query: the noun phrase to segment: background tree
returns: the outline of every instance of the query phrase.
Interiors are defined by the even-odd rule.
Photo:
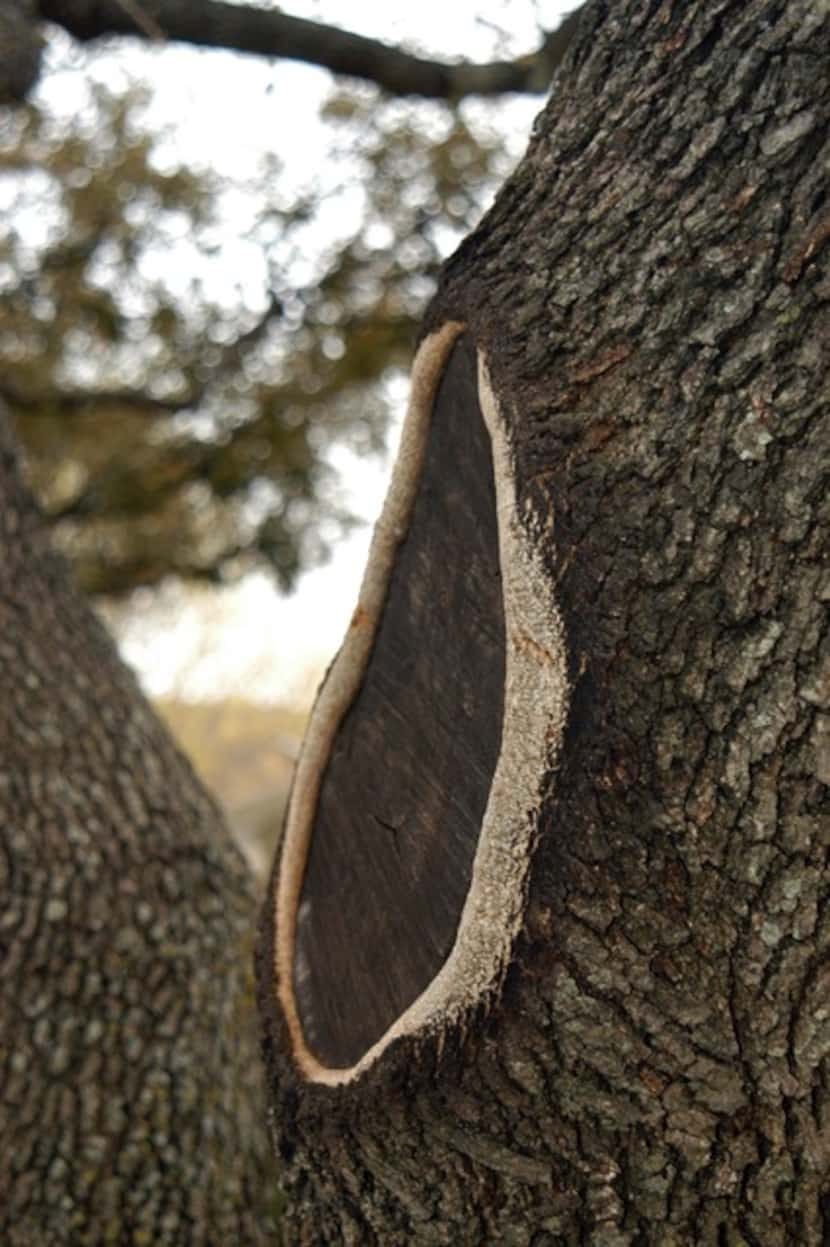
[[[157,130],[147,89],[129,77],[121,88],[93,76],[86,92],[74,87],[72,110],[35,105],[9,119],[0,152],[11,225],[2,241],[5,294],[0,325],[5,400],[14,413],[31,463],[32,481],[82,584],[93,593],[114,595],[173,576],[224,584],[263,564],[287,587],[300,568],[320,560],[351,519],[340,502],[329,458],[333,444],[368,452],[381,446],[389,412],[391,379],[403,370],[440,261],[471,225],[508,165],[502,140],[490,123],[451,104],[401,105],[368,87],[336,88],[322,108],[331,131],[333,177],[309,176],[304,191],[286,187],[278,155],[265,154],[245,182],[229,182],[175,147],[175,135]],[[85,38],[119,28],[144,36],[167,27],[163,10],[43,5],[40,12]],[[327,243],[322,216],[339,205],[347,221]],[[292,23],[284,14],[251,10],[248,18]],[[67,50],[50,69],[73,73]],[[213,6],[204,6],[198,29],[208,31]],[[175,37],[177,10],[172,6],[168,34]]]

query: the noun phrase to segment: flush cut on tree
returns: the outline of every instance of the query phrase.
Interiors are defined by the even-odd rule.
[[[452,322],[425,340],[414,361],[409,409],[388,495],[374,535],[360,597],[347,635],[317,697],[297,771],[277,866],[274,946],[277,995],[287,1022],[294,1060],[305,1078],[331,1084],[349,1082],[374,1062],[394,1039],[419,1032],[436,1037],[500,986],[521,921],[525,881],[541,784],[549,782],[564,724],[567,690],[561,621],[545,574],[533,551],[532,526],[519,524],[510,454],[484,361],[461,326]]]

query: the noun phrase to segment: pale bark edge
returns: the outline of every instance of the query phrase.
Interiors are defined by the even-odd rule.
[[[464,325],[450,321],[423,341],[413,362],[409,403],[388,494],[375,529],[356,608],[343,643],[327,675],[312,712],[297,769],[283,837],[277,886],[274,953],[277,995],[288,1026],[293,1058],[301,1075],[309,1081],[334,1086],[350,1083],[364,1073],[395,1039],[418,1032],[439,1036],[500,987],[523,916],[526,878],[535,835],[542,783],[555,767],[567,716],[568,688],[564,631],[550,580],[518,515],[512,459],[506,432],[481,351],[478,357],[479,400],[492,447],[505,620],[506,652],[505,697],[501,744],[474,860],[472,878],[452,950],[436,977],[357,1063],[347,1069],[323,1066],[306,1043],[294,993],[294,949],[298,906],[319,793],[335,735],[362,682],[385,599],[397,549],[406,532],[416,498],[436,391],[451,350]]]

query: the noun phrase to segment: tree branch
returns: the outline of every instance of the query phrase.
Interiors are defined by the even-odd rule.
[[[208,378],[179,396],[159,397],[140,389],[129,388],[26,391],[13,383],[0,381],[0,396],[12,409],[22,410],[34,416],[58,413],[62,415],[85,415],[103,408],[119,407],[154,416],[176,414],[197,406],[204,398],[210,380],[215,379],[225,369],[242,360],[247,352],[260,342],[273,320],[282,316],[282,305],[278,297],[271,292],[266,310],[260,319],[221,349],[219,363],[212,367]]]
[[[155,415],[178,413],[196,405],[203,395],[203,389],[193,391],[179,398],[159,398],[140,390],[125,389],[103,390],[46,391],[28,393],[11,384],[0,384],[0,397],[13,409],[24,410],[34,415],[58,412],[63,415],[86,414],[94,409],[115,406]]]
[[[149,554],[107,563],[100,561],[83,565],[80,570],[80,580],[87,594],[113,599],[125,597],[139,587],[158,586],[166,577],[177,576],[185,581],[216,586],[226,584],[225,567],[235,558],[248,554],[250,550],[241,546],[235,546],[225,551],[212,562],[200,562],[184,558],[170,561],[167,552],[155,559]]]
[[[549,33],[536,53],[511,61],[449,63],[426,59],[379,41],[270,9],[225,3],[218,0],[76,0],[38,0],[39,16],[62,26],[79,40],[90,41],[111,34],[163,38],[208,47],[218,47],[276,58],[297,60],[327,68],[333,73],[369,80],[391,94],[456,100],[467,95],[543,91],[569,44],[581,10],[568,14],[556,31]]]

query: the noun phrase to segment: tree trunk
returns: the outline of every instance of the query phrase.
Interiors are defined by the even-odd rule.
[[[274,1243],[275,1181],[265,1131],[252,992],[252,885],[215,808],[141,696],[110,641],[50,553],[32,501],[20,483],[4,415],[0,414],[0,888],[0,1241],[9,1247],[170,1247]]]
[[[0,105],[21,100],[36,82],[40,68],[42,42],[36,23],[35,0],[0,0]]]
[[[620,0],[591,5],[525,158],[483,223],[446,267],[416,364],[404,445],[353,623],[313,713],[262,929],[260,972],[270,1087],[289,1203],[286,1241],[303,1244],[512,1244],[815,1247],[830,1241],[830,923],[827,864],[830,841],[829,392],[827,171],[830,164],[830,6],[810,0]]]

